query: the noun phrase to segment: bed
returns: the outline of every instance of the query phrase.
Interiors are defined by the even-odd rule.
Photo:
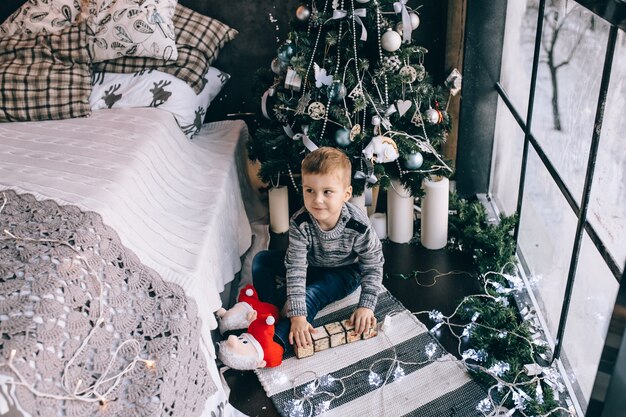
[[[197,416],[239,415],[228,403],[228,390],[217,369],[211,332],[216,326],[214,312],[223,305],[220,295],[242,268],[242,257],[252,246],[251,221],[265,217],[264,208],[248,181],[246,145],[249,130],[242,120],[225,120],[202,124],[208,107],[229,77],[211,65],[222,46],[237,35],[231,27],[219,27],[220,39],[202,53],[180,40],[181,27],[200,17],[169,0],[174,24],[154,26],[171,33],[184,64],[172,66],[170,56],[127,59],[118,55],[97,61],[84,55],[84,26],[69,23],[80,19],[74,8],[60,10],[67,24],[56,20],[60,33],[24,33],[24,22],[9,22],[19,28],[16,34],[0,26],[0,84],[7,86],[11,77],[17,88],[0,96],[0,207],[0,415],[138,415]],[[40,55],[51,59],[46,70],[54,76],[42,77],[38,47],[50,49]],[[56,55],[68,32],[72,40],[71,51]],[[34,47],[35,53],[19,56],[20,48]],[[14,70],[16,62],[29,65],[25,73]],[[57,77],[59,61],[65,73]],[[75,6],[98,2],[69,2]],[[150,86],[151,96],[141,96]],[[42,78],[49,84],[40,89]]]

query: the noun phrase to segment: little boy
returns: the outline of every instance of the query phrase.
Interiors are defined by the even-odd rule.
[[[327,305],[350,295],[360,284],[362,289],[358,306],[350,317],[358,334],[376,325],[374,311],[381,286],[384,260],[380,241],[370,224],[368,217],[357,207],[348,202],[352,194],[350,160],[342,151],[331,147],[322,147],[307,155],[302,162],[302,183],[304,206],[291,217],[287,252],[274,250],[258,252],[253,261],[252,268],[253,282],[260,299],[285,309],[287,317],[276,324],[275,339],[285,347],[295,344],[300,348],[312,343],[311,332],[313,328],[311,324],[318,311]],[[275,275],[286,276],[286,285],[277,289]]]

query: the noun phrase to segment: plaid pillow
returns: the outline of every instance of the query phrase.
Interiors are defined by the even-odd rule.
[[[89,98],[91,90],[89,61],[86,32],[84,25],[72,25],[64,28],[56,34],[41,33],[36,35],[24,34],[0,38],[0,121],[21,121],[59,119],[85,116],[90,114]]]
[[[179,4],[177,4],[173,18],[176,34],[176,46],[178,50],[178,59],[174,61],[167,61],[150,58],[126,57],[93,64],[93,70],[99,72],[107,72],[124,73],[139,72],[146,69],[154,68],[175,76],[183,80],[192,87],[197,94],[203,89],[205,81],[203,77],[207,72],[209,67],[216,59],[221,48],[228,42],[234,39],[238,32],[218,20],[205,16]]]

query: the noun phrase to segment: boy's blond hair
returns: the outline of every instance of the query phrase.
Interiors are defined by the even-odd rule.
[[[351,185],[351,173],[352,169],[350,160],[343,152],[336,148],[330,147],[320,147],[307,155],[302,162],[301,170],[303,175],[310,174],[320,174],[324,175],[331,174],[338,174],[347,187]]]

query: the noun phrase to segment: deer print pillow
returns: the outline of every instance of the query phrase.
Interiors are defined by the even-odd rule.
[[[231,76],[213,67],[210,67],[204,77],[205,83],[200,93],[196,94],[192,88],[184,81],[172,75],[156,70],[148,70],[131,74],[123,74],[103,72],[95,72],[92,77],[92,91],[90,97],[91,110],[114,108],[145,107],[156,107],[170,112],[188,138],[192,138],[201,128],[206,111],[214,99]]]

